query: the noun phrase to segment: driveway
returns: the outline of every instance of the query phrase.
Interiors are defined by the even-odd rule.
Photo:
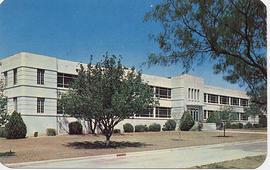
[[[125,153],[120,156],[115,154],[99,156],[94,156],[75,158],[31,162],[23,163],[7,164],[5,165],[9,167],[24,168],[52,168],[50,169],[59,168],[185,168],[223,161],[243,158],[249,156],[254,156],[259,155],[266,154],[267,150],[267,142],[262,140],[258,140],[254,141],[249,141],[233,143],[226,143],[220,144],[206,145],[191,147],[187,147],[170,149],[150,151],[136,152]]]

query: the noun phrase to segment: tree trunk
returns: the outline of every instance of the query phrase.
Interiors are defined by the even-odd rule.
[[[225,126],[226,124],[224,122],[224,128],[223,126],[224,130],[224,138],[225,136]]]
[[[106,147],[108,147],[110,143],[110,136],[108,135],[106,135]]]

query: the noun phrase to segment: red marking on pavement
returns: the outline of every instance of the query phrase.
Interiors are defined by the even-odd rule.
[[[119,156],[126,156],[126,153],[120,153],[115,155],[118,157]]]

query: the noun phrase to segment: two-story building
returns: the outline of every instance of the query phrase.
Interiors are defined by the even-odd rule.
[[[87,64],[69,61],[47,56],[22,52],[0,60],[0,70],[4,78],[5,88],[5,93],[8,98],[8,112],[11,113],[15,110],[21,114],[27,126],[28,134],[31,135],[36,131],[40,133],[45,133],[47,128],[55,128],[60,133],[67,132],[67,123],[76,119],[65,117],[57,105],[57,100],[59,92],[63,92],[67,90],[69,86],[69,82],[77,75],[76,70],[80,64],[86,65]],[[153,87],[155,93],[155,97],[159,100],[160,105],[150,110],[146,113],[138,113],[131,118],[121,122],[117,127],[122,129],[123,123],[129,122],[134,125],[141,124],[148,125],[154,123],[158,123],[162,125],[169,119],[180,119],[184,111],[188,109],[195,121],[206,120],[211,112],[220,110],[227,106],[233,107],[234,111],[238,113],[238,120],[244,122],[254,120],[244,116],[244,107],[247,107],[249,98],[244,91],[235,90],[222,88],[214,86],[205,85],[203,78],[189,75],[183,75],[170,78],[144,74],[142,76],[143,80]],[[87,123],[83,122],[83,124],[87,129]]]

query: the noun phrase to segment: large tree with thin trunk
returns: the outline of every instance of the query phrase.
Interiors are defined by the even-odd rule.
[[[266,110],[267,99],[266,94],[267,69],[266,64],[266,7],[260,0],[163,0],[150,11],[145,14],[145,21],[153,21],[162,24],[162,31],[158,34],[150,36],[159,44],[161,52],[148,54],[148,64],[160,64],[167,65],[181,63],[187,73],[195,65],[210,60],[214,65],[214,73],[223,73],[224,79],[232,83],[238,83],[242,86],[247,86],[248,93],[251,97],[251,101],[264,110]]]
[[[97,122],[98,128],[101,130],[102,134],[106,136],[106,146],[109,146],[110,138],[116,125],[123,120],[143,111],[153,104],[154,105],[153,92],[147,83],[143,82],[140,72],[136,72],[134,68],[128,69],[122,65],[120,59],[113,55],[110,58],[107,53],[104,57],[104,61],[99,62],[95,65],[89,64],[86,69],[82,65],[78,71],[78,76],[71,85],[70,89],[67,93],[61,94],[60,102],[61,102],[66,114],[85,120],[91,120]]]

